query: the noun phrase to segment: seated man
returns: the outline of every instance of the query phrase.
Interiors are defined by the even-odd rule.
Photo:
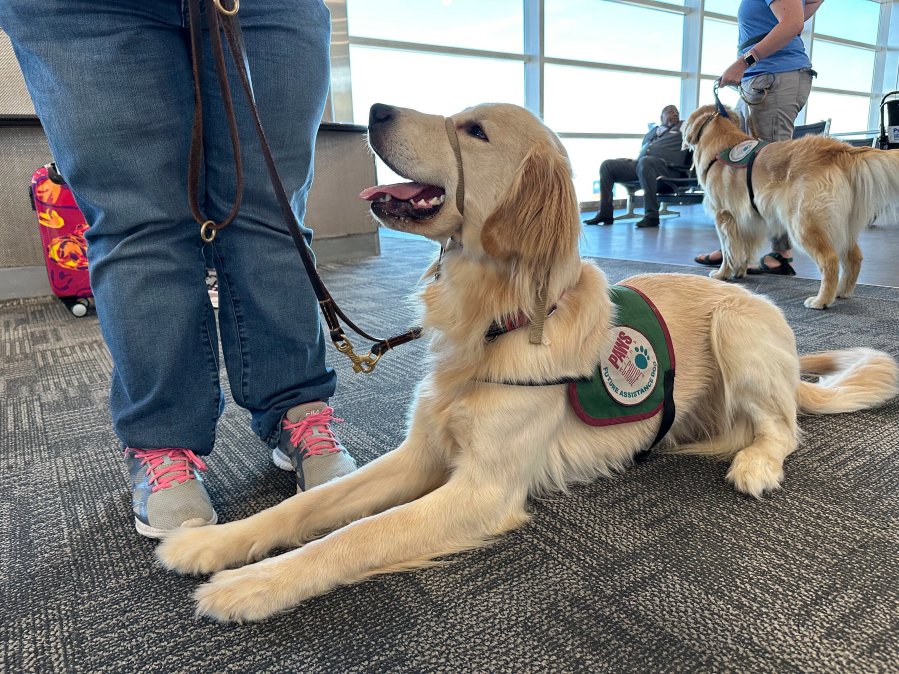
[[[582,221],[586,224],[610,225],[614,221],[612,199],[614,183],[639,181],[644,193],[644,217],[635,225],[639,228],[659,227],[659,201],[656,195],[658,176],[686,177],[687,172],[684,166],[687,154],[682,148],[681,122],[678,109],[673,105],[668,105],[661,112],[661,124],[652,128],[644,137],[638,159],[612,159],[604,161],[600,168],[600,208],[595,217]]]

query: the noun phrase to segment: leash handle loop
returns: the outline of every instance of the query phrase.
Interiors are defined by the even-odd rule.
[[[249,65],[238,20],[239,0],[233,0],[233,7],[226,9],[219,0],[212,0],[217,10],[206,12],[212,50],[230,131],[237,178],[237,188],[234,203],[228,217],[219,224],[203,216],[198,205],[199,182],[202,157],[202,94],[200,86],[200,65],[202,49],[199,0],[188,0],[194,75],[195,111],[192,134],[188,184],[189,199],[193,215],[201,226],[201,235],[206,242],[214,240],[217,231],[228,225],[236,216],[243,193],[243,177],[236,118],[227,77],[226,62],[221,34],[224,33],[241,86],[244,90],[267,169],[283,219],[298,251],[336,348],[351,359],[354,371],[371,373],[386,349],[419,338],[422,328],[415,328],[397,337],[381,340],[368,334],[347,317],[334,300],[317,272],[313,255],[296,219],[277,169],[261,123],[253,92]],[[358,356],[340,326],[340,318],[361,337],[377,343],[369,355]]]
[[[201,167],[203,160],[203,110],[201,84],[202,40],[199,0],[189,0],[189,20],[192,54],[195,104],[190,146],[187,184],[189,205],[195,221],[201,226],[200,233],[204,242],[209,243],[215,239],[215,232],[229,225],[237,216],[243,197],[243,170],[240,144],[232,97],[228,81],[219,27],[218,13],[209,11],[206,16],[215,68],[228,123],[236,180],[235,192],[232,205],[228,214],[220,223],[204,215],[199,203]]]

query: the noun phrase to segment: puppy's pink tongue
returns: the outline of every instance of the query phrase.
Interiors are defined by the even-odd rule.
[[[380,198],[385,195],[390,195],[392,198],[404,201],[419,197],[424,198],[430,198],[433,196],[438,196],[442,191],[433,186],[412,182],[405,182],[396,184],[375,186],[367,188],[360,192],[359,197],[365,200],[372,201]],[[433,190],[434,194],[430,194]]]

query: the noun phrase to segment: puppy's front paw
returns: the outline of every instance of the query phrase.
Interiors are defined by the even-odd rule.
[[[210,581],[200,586],[193,595],[197,603],[196,615],[209,617],[219,622],[251,622],[260,621],[270,617],[291,605],[286,599],[285,589],[273,574],[267,573],[264,563],[233,570],[220,572],[214,575]]]
[[[811,309],[822,310],[827,308],[828,304],[816,296],[805,299],[804,306]]]
[[[164,567],[182,574],[203,574],[210,573],[253,560],[256,556],[252,541],[242,536],[235,529],[236,522],[228,524],[196,528],[183,528],[177,530],[163,541],[156,549],[156,555]]]
[[[713,271],[709,273],[709,277],[716,280],[722,281],[726,281],[728,278],[728,272],[722,268],[718,268],[720,269]]]
[[[743,449],[735,455],[726,477],[735,487],[739,491],[760,499],[765,493],[779,488],[784,477],[782,463],[764,454]]]

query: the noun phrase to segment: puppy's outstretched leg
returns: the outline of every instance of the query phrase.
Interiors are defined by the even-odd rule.
[[[352,523],[299,549],[238,569],[219,572],[195,593],[198,614],[209,616],[219,621],[250,621],[261,620],[339,586],[355,582],[377,573],[408,569],[418,566],[435,557],[479,546],[486,540],[525,521],[525,491],[517,493],[505,485],[479,483],[478,476],[457,473],[445,485],[415,501]]]
[[[348,475],[287,499],[281,503],[246,519],[215,526],[179,529],[157,547],[156,554],[165,567],[186,574],[208,573],[260,559],[274,548],[297,545],[323,532],[340,526],[350,521],[416,498],[435,488],[445,480],[446,469],[445,458],[438,452],[428,451],[423,434],[410,431],[410,437],[397,448]]]

